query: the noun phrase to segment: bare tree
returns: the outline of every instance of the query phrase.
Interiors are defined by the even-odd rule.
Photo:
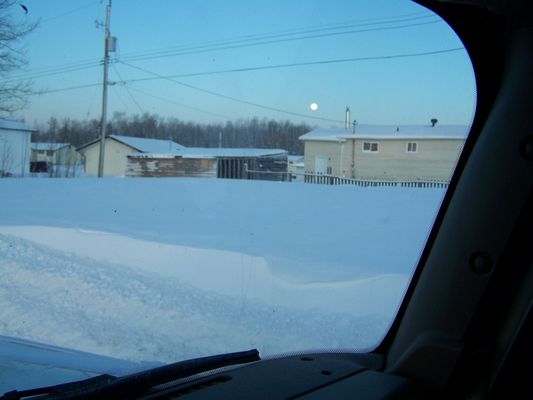
[[[18,1],[12,0],[0,0],[0,115],[10,114],[24,107],[27,103],[27,99],[31,91],[29,82],[21,80],[9,79],[10,72],[19,70],[27,63],[25,54],[20,45],[23,38],[33,30],[38,24],[26,21],[26,15]]]

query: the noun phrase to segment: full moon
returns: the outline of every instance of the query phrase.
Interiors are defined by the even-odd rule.
[[[310,104],[310,108],[312,111],[316,111],[318,108],[318,104],[315,102],[314,102]]]

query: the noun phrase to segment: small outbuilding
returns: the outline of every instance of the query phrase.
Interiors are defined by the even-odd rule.
[[[279,149],[233,148],[183,148],[172,154],[145,154],[141,153],[129,155],[126,175],[134,177],[192,177],[215,178],[272,180],[287,180],[287,151]]]
[[[126,175],[126,170],[128,162],[128,156],[132,154],[144,153],[159,154],[173,154],[184,148],[184,147],[170,140],[150,139],[146,138],[116,135],[111,135],[106,137],[105,141],[104,160],[104,176],[111,176],[122,177]],[[85,173],[96,176],[98,172],[100,145],[100,140],[96,139],[79,147],[78,150],[84,158],[85,162]]]

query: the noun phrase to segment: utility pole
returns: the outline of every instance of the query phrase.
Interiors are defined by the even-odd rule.
[[[115,52],[116,38],[110,36],[110,20],[111,4],[112,0],[108,0],[108,3],[106,9],[105,34],[104,59],[103,91],[102,104],[102,108],[100,136],[100,142],[98,172],[98,177],[103,177],[104,173],[105,140],[106,132],[107,97],[108,75],[109,53],[110,51]]]

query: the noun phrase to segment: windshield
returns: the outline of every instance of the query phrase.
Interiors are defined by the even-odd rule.
[[[273,1],[251,4],[245,1],[46,1],[27,0],[23,3],[3,1],[2,20],[26,29],[17,40],[0,39],[3,53],[13,52],[20,64],[1,70],[4,87],[20,87],[21,104],[9,104],[4,95],[0,135],[0,227],[0,335],[136,362],[167,362],[257,347],[262,355],[311,350],[371,350],[378,345],[391,325],[427,238],[468,133],[475,106],[475,81],[469,57],[451,28],[435,14],[409,1]]]

